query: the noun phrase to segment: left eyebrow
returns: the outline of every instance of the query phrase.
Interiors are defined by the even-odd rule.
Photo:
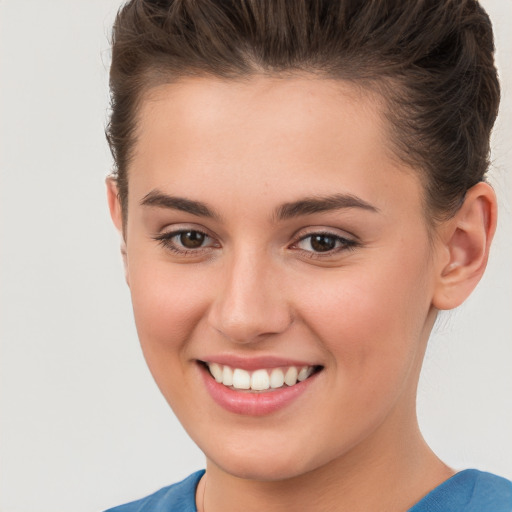
[[[335,194],[330,196],[320,197],[308,197],[292,202],[284,204],[277,208],[274,214],[274,218],[281,221],[300,216],[307,215],[334,210],[358,208],[372,212],[379,212],[378,208],[358,197],[350,194]]]

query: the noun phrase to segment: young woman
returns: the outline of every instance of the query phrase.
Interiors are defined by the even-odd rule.
[[[108,133],[117,171],[107,182],[111,216],[122,237],[124,262],[139,336],[147,363],[163,395],[206,458],[206,469],[149,497],[113,510],[132,511],[395,511],[512,511],[512,482],[471,469],[456,473],[435,456],[421,436],[415,411],[416,389],[426,345],[438,311],[455,308],[467,298],[484,272],[496,223],[496,197],[485,179],[489,154],[489,136],[498,110],[499,90],[493,59],[493,39],[489,19],[477,2],[470,0],[411,1],[233,0],[132,0],[119,13],[114,27],[111,75],[112,113]]]

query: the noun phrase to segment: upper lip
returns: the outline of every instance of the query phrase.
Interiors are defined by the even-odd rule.
[[[215,363],[228,366],[232,368],[237,368],[249,371],[260,369],[265,369],[294,366],[298,367],[315,366],[321,366],[310,361],[303,361],[295,359],[280,357],[269,355],[253,356],[249,357],[230,354],[225,354],[223,355],[213,355],[198,359],[202,362],[207,363]]]

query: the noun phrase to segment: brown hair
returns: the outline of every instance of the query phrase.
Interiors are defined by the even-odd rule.
[[[275,74],[302,72],[354,82],[380,93],[386,101],[395,153],[404,162],[419,169],[425,186],[427,212],[433,220],[449,217],[458,209],[468,189],[484,178],[489,163],[490,135],[498,110],[500,91],[495,66],[492,28],[488,16],[476,0],[132,0],[119,10],[113,29],[110,78],[111,98],[111,117],[107,129],[107,137],[115,162],[114,176],[117,180],[123,213],[126,220],[129,166],[136,138],[136,119],[139,104],[145,92],[152,87],[188,76],[210,75],[227,79],[235,79],[258,74]]]

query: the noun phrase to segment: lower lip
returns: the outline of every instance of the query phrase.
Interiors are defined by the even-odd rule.
[[[244,391],[237,391],[227,387],[222,384],[217,382],[211,375],[207,368],[200,364],[200,368],[204,383],[213,400],[227,411],[242,415],[257,416],[267,415],[277,411],[287,406],[303,394],[311,385],[319,373],[314,374],[307,379],[292,386],[269,391],[252,392]]]

